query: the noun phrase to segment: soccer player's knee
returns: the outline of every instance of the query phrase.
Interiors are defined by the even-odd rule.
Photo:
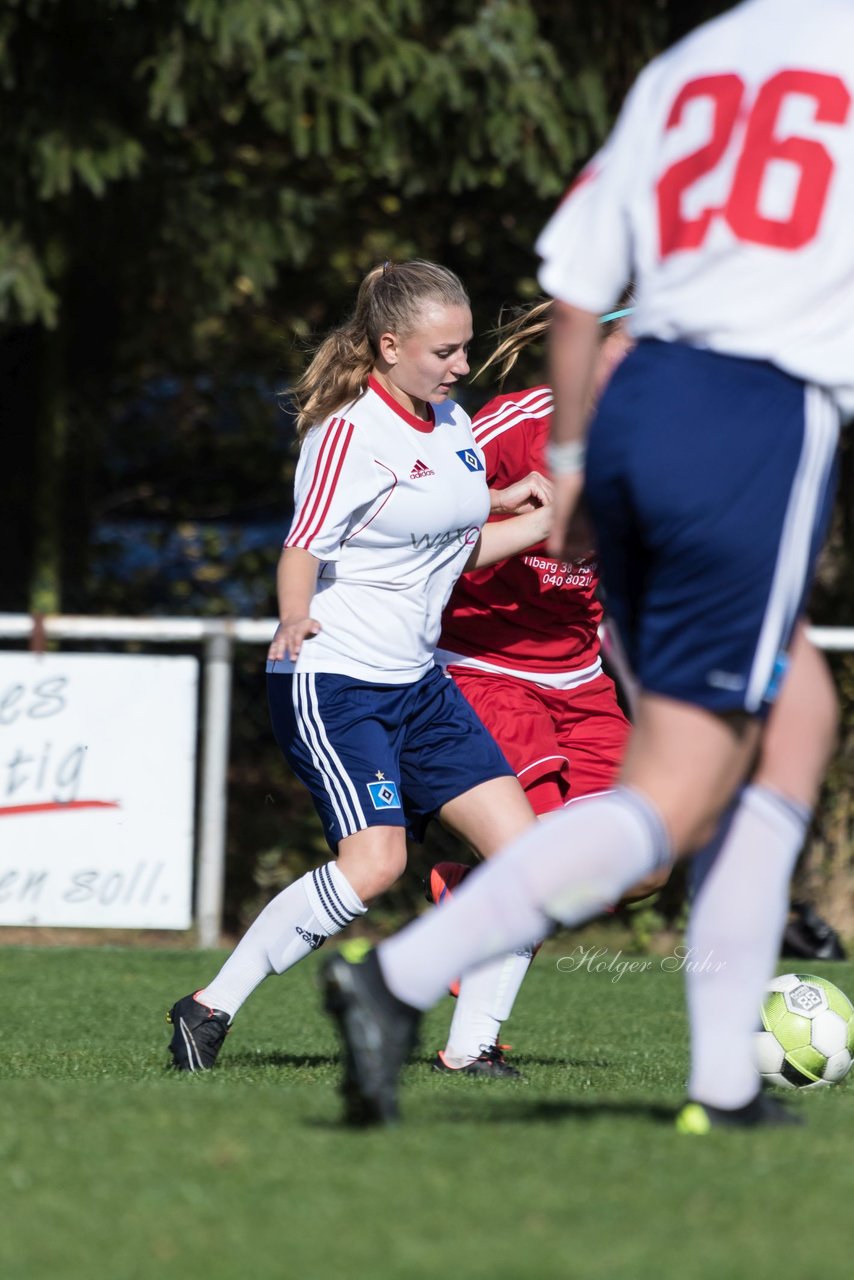
[[[712,815],[706,815],[692,824],[685,835],[679,842],[679,852],[683,855],[691,855],[703,849],[716,835],[720,821],[720,814],[716,813]]]
[[[370,896],[374,897],[390,889],[401,877],[406,867],[406,849],[387,848],[378,851],[372,860],[371,872],[372,888]]]
[[[357,846],[339,852],[339,867],[362,902],[366,904],[392,887],[405,870],[407,858],[405,841],[388,836],[386,828],[375,827],[359,833]]]
[[[666,884],[670,877],[672,868],[668,866],[654,871],[629,889],[620,900],[625,903],[640,901],[659,891]]]

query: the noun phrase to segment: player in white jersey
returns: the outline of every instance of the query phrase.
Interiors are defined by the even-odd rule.
[[[296,478],[295,515],[282,552],[277,577],[280,622],[268,655],[268,696],[275,735],[285,756],[311,793],[335,858],[289,886],[263,910],[213,981],[171,1008],[173,1065],[184,1071],[211,1068],[236,1011],[267,975],[284,972],[357,917],[401,875],[406,863],[406,834],[417,839],[434,815],[486,857],[534,821],[534,813],[509,763],[455,685],[432,661],[444,606],[462,570],[499,561],[542,540],[548,529],[548,483],[534,475],[504,490],[501,501],[520,513],[500,524],[485,525],[490,506],[483,461],[466,414],[449,398],[453,387],[468,371],[467,352],[472,336],[469,300],[457,276],[436,264],[416,261],[375,268],[363,281],[352,320],[326,337],[296,389],[302,447]]]
[[[541,282],[553,297],[598,315],[632,276],[636,294],[630,333],[772,363],[805,382],[824,387],[854,413],[854,370],[851,359],[854,324],[854,257],[849,212],[854,202],[854,166],[851,159],[851,89],[853,9],[848,0],[750,0],[689,36],[652,63],[637,79],[608,143],[587,166],[540,237]]]
[[[378,1121],[396,1113],[396,1070],[423,1010],[437,998],[449,976],[545,932],[549,921],[573,926],[618,897],[632,881],[708,842],[735,796],[735,813],[692,907],[689,942],[719,963],[685,973],[693,1044],[689,1099],[676,1121],[682,1132],[789,1122],[792,1115],[762,1094],[751,1047],[760,999],[779,952],[792,866],[802,840],[833,718],[824,669],[806,652],[795,664],[776,726],[786,748],[763,739],[765,720],[783,680],[829,512],[839,413],[854,410],[854,6],[846,0],[750,0],[681,41],[642,73],[605,148],[585,172],[540,238],[541,282],[556,298],[550,373],[556,399],[550,463],[557,482],[551,553],[558,554],[584,482],[610,615],[616,618],[640,687],[637,713],[618,789],[545,819],[471,879],[444,910],[391,938],[357,967],[336,958],[327,965],[327,1000],[348,1046],[346,1089]],[[639,342],[610,382],[585,440],[597,314],[612,305],[632,275],[638,299],[630,329]],[[369,1025],[379,1055],[359,1030]]]

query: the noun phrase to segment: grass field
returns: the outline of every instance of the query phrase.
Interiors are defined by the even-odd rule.
[[[315,991],[316,957],[282,979],[268,981],[243,1010],[214,1073],[180,1078],[166,1071],[165,1007],[211,974],[220,957],[184,951],[1,949],[3,1021],[0,1039],[0,1275],[5,1280],[245,1280],[334,1278],[648,1280],[834,1279],[851,1276],[854,1164],[847,1146],[854,1124],[854,1083],[798,1096],[794,1103],[809,1120],[803,1129],[689,1138],[674,1133],[671,1115],[682,1098],[687,1049],[681,978],[652,957],[645,972],[560,972],[556,961],[575,945],[569,940],[538,957],[508,1031],[526,1082],[486,1082],[433,1075],[426,1064],[443,1039],[451,1001],[445,1001],[427,1020],[420,1058],[406,1072],[405,1123],[395,1131],[349,1132],[338,1125],[336,1045]],[[854,965],[808,965],[854,994]]]

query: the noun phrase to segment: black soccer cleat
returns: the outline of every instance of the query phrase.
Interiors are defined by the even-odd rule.
[[[802,1117],[787,1109],[782,1102],[760,1091],[746,1106],[734,1109],[723,1109],[688,1100],[676,1116],[676,1128],[679,1133],[703,1136],[716,1129],[727,1129],[789,1126],[803,1124]]]
[[[440,1073],[473,1076],[488,1078],[523,1079],[522,1073],[507,1061],[503,1053],[505,1046],[497,1045],[483,1047],[479,1056],[462,1067],[453,1067],[446,1062],[442,1052],[438,1052],[432,1064],[432,1070]]]
[[[328,959],[320,972],[326,1009],[337,1023],[344,1050],[344,1074],[340,1089],[345,1105],[345,1122],[354,1126],[392,1124],[399,1118],[398,1091],[400,1073],[416,1043],[420,1012],[393,996],[386,985],[375,952],[371,949],[359,963],[349,962],[340,952]]]
[[[174,1028],[169,1047],[175,1070],[193,1072],[210,1070],[215,1064],[219,1051],[229,1030],[230,1018],[226,1012],[206,1006],[190,994],[177,1001],[167,1013],[166,1019]]]

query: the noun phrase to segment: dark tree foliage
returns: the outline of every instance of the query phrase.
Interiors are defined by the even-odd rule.
[[[272,507],[282,478],[272,393],[303,360],[305,338],[342,316],[359,276],[379,258],[417,254],[447,261],[469,282],[483,329],[502,305],[534,291],[532,241],[557,196],[601,140],[637,67],[673,35],[678,5],[575,2],[376,0],[106,0],[17,0],[0,14],[0,139],[5,180],[0,188],[0,343],[9,470],[2,481],[2,531],[17,550],[0,572],[0,606],[15,609],[187,608],[187,596],[157,601],[151,582],[138,601],[111,590],[93,569],[92,525],[132,514],[184,520]],[[241,439],[221,426],[223,415],[239,418]]]

